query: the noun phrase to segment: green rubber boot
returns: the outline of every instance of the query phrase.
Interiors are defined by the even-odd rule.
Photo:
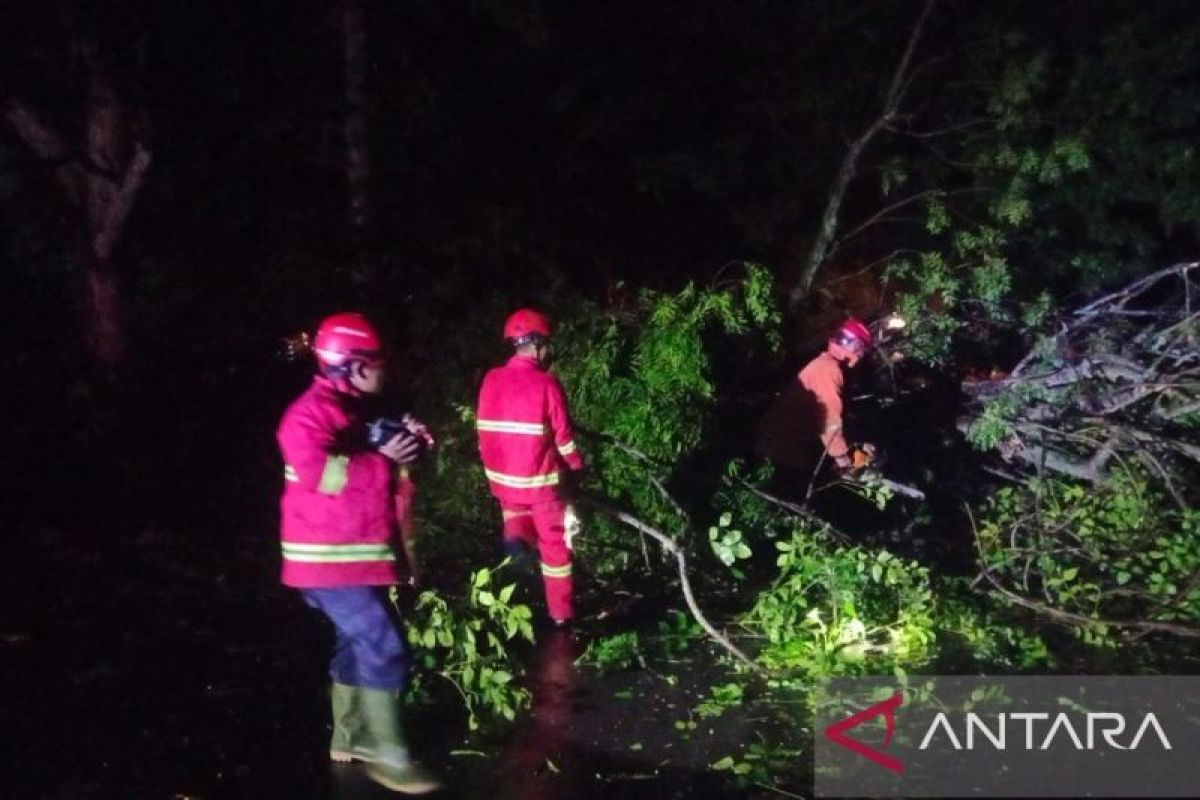
[[[424,794],[440,788],[440,783],[432,774],[412,761],[404,738],[400,720],[399,698],[397,692],[359,687],[357,691],[359,716],[366,728],[366,736],[363,743],[353,749],[354,757],[366,761],[368,774],[374,781],[391,790],[409,794]]]
[[[357,697],[358,687],[333,682],[330,689],[332,717],[332,734],[330,744],[330,759],[335,762],[344,763],[352,761],[355,757],[354,749],[362,735],[357,706]]]

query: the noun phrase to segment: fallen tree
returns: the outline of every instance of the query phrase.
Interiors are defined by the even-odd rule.
[[[960,429],[982,449],[997,448],[1006,461],[1094,483],[1104,480],[1110,466],[1124,457],[1136,459],[1166,482],[1177,502],[1184,501],[1173,477],[1182,466],[1200,464],[1200,446],[1195,439],[1195,427],[1184,424],[1200,414],[1200,261],[1160,270],[1081,308],[1060,321],[1058,331],[1029,351],[1009,374],[1000,379],[963,383],[969,411],[960,421]]]
[[[1054,335],[1041,341],[1005,377],[962,384],[969,404],[958,426],[978,448],[997,451],[1006,464],[989,470],[1015,484],[999,490],[983,508],[975,531],[980,571],[977,583],[1000,599],[1076,629],[1089,641],[1104,643],[1152,634],[1200,637],[1200,510],[1196,509],[1200,457],[1200,263],[1186,263],[1152,273],[1059,319]]]

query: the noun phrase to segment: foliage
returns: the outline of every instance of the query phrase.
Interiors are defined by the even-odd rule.
[[[966,439],[978,450],[985,451],[997,449],[1016,433],[1013,424],[1020,413],[1034,403],[1048,399],[1048,393],[1036,383],[1015,383],[985,405],[980,413],[972,419],[966,433]]]
[[[977,592],[963,579],[945,579],[938,590],[937,630],[940,656],[957,661],[957,656],[965,656],[971,666],[977,669],[1027,671],[1055,666],[1056,661],[1044,638],[1028,627],[1028,620],[1022,619],[1011,610],[995,604]]]
[[[795,760],[801,753],[798,751],[771,744],[761,737],[758,742],[752,742],[739,754],[726,756],[708,766],[712,771],[730,771],[739,786],[744,788],[752,786],[773,786],[775,776],[794,768]]]
[[[732,568],[737,561],[751,558],[753,553],[743,536],[742,531],[730,527],[733,519],[731,512],[725,512],[719,517],[717,525],[709,528],[709,539],[712,550],[722,564]],[[734,568],[734,574],[742,577],[741,573]]]
[[[759,659],[769,668],[796,672],[808,676],[854,673],[920,663],[930,655],[934,639],[934,604],[928,568],[881,550],[876,552],[857,546],[832,544],[803,530],[795,530],[789,540],[777,542],[779,575],[773,586],[759,594],[744,622],[765,635],[768,642]]]
[[[673,608],[665,617],[656,623],[653,642],[657,647],[658,654],[663,658],[669,660],[685,653],[693,644],[704,636],[703,630],[699,624],[689,613]]]
[[[878,481],[873,481],[871,472],[869,471],[853,480],[844,480],[840,482],[840,487],[860,497],[874,506],[880,511],[884,510],[895,495],[894,489],[887,485]]]
[[[417,507],[420,518],[418,546],[423,557],[476,561],[490,557],[499,539],[500,524],[498,507],[492,502],[479,502],[488,496],[487,484],[478,455],[477,437],[474,426],[474,404],[450,403],[425,418],[438,436],[437,446],[429,460],[420,465],[418,476],[421,487],[421,504]],[[485,536],[463,536],[464,531],[485,532]]]
[[[529,606],[512,601],[516,585],[511,583],[497,589],[493,582],[494,570],[482,568],[471,573],[466,604],[457,607],[434,591],[422,591],[409,622],[408,635],[420,665],[454,684],[467,708],[469,729],[476,730],[484,722],[501,718],[512,721],[518,711],[530,707],[530,694],[513,679],[522,672],[511,646],[518,641],[534,642]]]
[[[646,663],[638,635],[635,631],[629,631],[590,641],[584,652],[578,659],[578,663],[591,665],[606,673],[626,670],[636,666],[645,668]]]
[[[1065,619],[1087,643],[1115,645],[1122,627],[1110,623],[1152,621],[1200,623],[1200,513],[1194,508],[1179,508],[1165,491],[1140,469],[1128,466],[1115,469],[1106,483],[1092,486],[1054,478],[1031,479],[1026,485],[1001,488],[986,502],[978,520],[977,540],[980,565],[1005,588],[1050,609],[1075,615]]]
[[[740,705],[743,701],[743,687],[735,682],[711,687],[710,696],[697,705],[694,710],[697,716],[704,718],[713,718],[721,716],[727,709]]]
[[[571,314],[558,339],[561,357],[556,368],[569,395],[573,415],[582,429],[604,433],[588,439],[592,484],[606,497],[628,504],[640,517],[665,530],[679,532],[683,522],[676,507],[653,482],[670,483],[672,467],[700,447],[710,429],[717,398],[713,359],[713,339],[720,334],[723,346],[771,351],[779,345],[780,315],[773,300],[770,274],[758,265],[746,265],[744,279],[704,289],[690,284],[674,294],[643,290],[629,306],[604,311],[587,305]],[[617,571],[626,567],[628,535],[605,520],[594,519],[580,549],[599,572]]]
[[[922,231],[911,231],[910,241],[920,244],[891,260],[884,278],[899,289],[898,308],[909,318],[910,349],[918,358],[938,364],[949,360],[957,337],[984,340],[997,326],[1029,334],[1041,327],[1063,287],[1083,291],[1160,266],[1165,257],[1165,242],[1200,209],[1200,165],[1192,138],[1182,133],[1200,122],[1200,88],[1192,76],[1188,55],[1200,44],[1197,32],[1187,26],[1149,32],[1171,14],[1164,12],[1090,21],[1096,28],[1085,43],[1075,31],[1057,46],[1035,40],[984,14],[962,84],[969,92],[946,91],[924,111],[922,126],[941,130],[940,135],[915,139],[921,146],[899,158],[885,158],[888,189],[895,193],[900,180],[912,200],[923,200]]]

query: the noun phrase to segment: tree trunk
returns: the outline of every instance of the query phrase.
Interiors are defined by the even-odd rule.
[[[75,148],[24,104],[10,98],[4,105],[3,117],[12,131],[41,159],[54,164],[55,175],[69,203],[79,211],[82,233],[81,260],[85,273],[83,324],[85,346],[97,362],[112,367],[124,359],[126,344],[120,273],[113,255],[151,162],[151,155],[140,141],[131,143],[127,114],[120,104],[109,73],[93,42],[83,41],[77,48],[86,72],[83,143]]]
[[[361,286],[370,283],[374,276],[370,250],[371,207],[369,193],[370,165],[368,144],[365,83],[366,77],[366,38],[363,0],[341,0],[345,65],[345,103],[344,135],[346,148],[346,172],[348,192],[348,217],[351,257],[350,276],[354,283]]]
[[[824,210],[820,227],[800,276],[789,293],[789,307],[795,310],[810,292],[819,270],[838,248],[834,238],[838,228],[838,219],[847,188],[857,173],[863,152],[873,139],[895,122],[912,74],[912,59],[936,0],[927,0],[910,33],[903,55],[892,76],[882,111],[851,144],[840,166]]]

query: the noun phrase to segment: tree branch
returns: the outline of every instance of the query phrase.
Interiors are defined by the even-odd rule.
[[[980,574],[992,587],[992,592],[1017,605],[1057,622],[1074,626],[1088,626],[1101,625],[1126,630],[1164,633],[1189,638],[1200,638],[1200,627],[1157,620],[1120,620],[1100,618],[1094,618],[1055,608],[1012,591],[1002,586],[988,570],[983,569]]]
[[[815,526],[843,542],[849,541],[849,537],[815,514],[802,506],[767,492],[743,479],[726,476],[716,479],[698,472],[682,470],[686,474],[711,484],[715,483],[731,488],[743,488],[765,501]],[[605,441],[639,461],[651,466],[661,466],[659,461],[609,434],[601,433],[576,426],[576,431]]]
[[[84,171],[60,135],[34,113],[32,109],[20,101],[10,97],[4,104],[2,114],[5,121],[14,134],[25,143],[38,159],[51,164],[54,168],[56,177],[72,204],[78,204],[82,201]]]
[[[740,661],[762,675],[767,671],[751,659],[711,624],[696,601],[689,579],[685,552],[674,539],[634,516],[594,497],[583,497],[582,503],[638,531],[655,539],[666,552],[674,557],[677,563],[679,577],[685,601],[694,617],[711,639]]]
[[[907,85],[913,55],[936,0],[927,0],[911,32],[902,56],[892,76],[881,114],[851,144],[840,166],[828,198],[819,229],[798,282],[789,294],[789,306],[794,309],[811,291],[816,275],[827,259],[837,228],[838,218],[847,188],[857,173],[859,161],[864,150],[880,131],[886,129],[897,115]]]
[[[881,209],[831,244],[827,257],[831,257],[850,239],[883,220],[889,214],[918,201],[934,195],[947,196],[985,192],[989,190],[981,188],[970,188],[951,191],[934,189],[922,191],[887,206]],[[909,218],[898,218],[902,221]]]
[[[115,192],[110,195],[108,203],[98,221],[100,225],[93,235],[92,246],[94,255],[100,263],[107,263],[123,229],[136,197],[139,192],[152,161],[151,153],[138,141],[133,155]]]

